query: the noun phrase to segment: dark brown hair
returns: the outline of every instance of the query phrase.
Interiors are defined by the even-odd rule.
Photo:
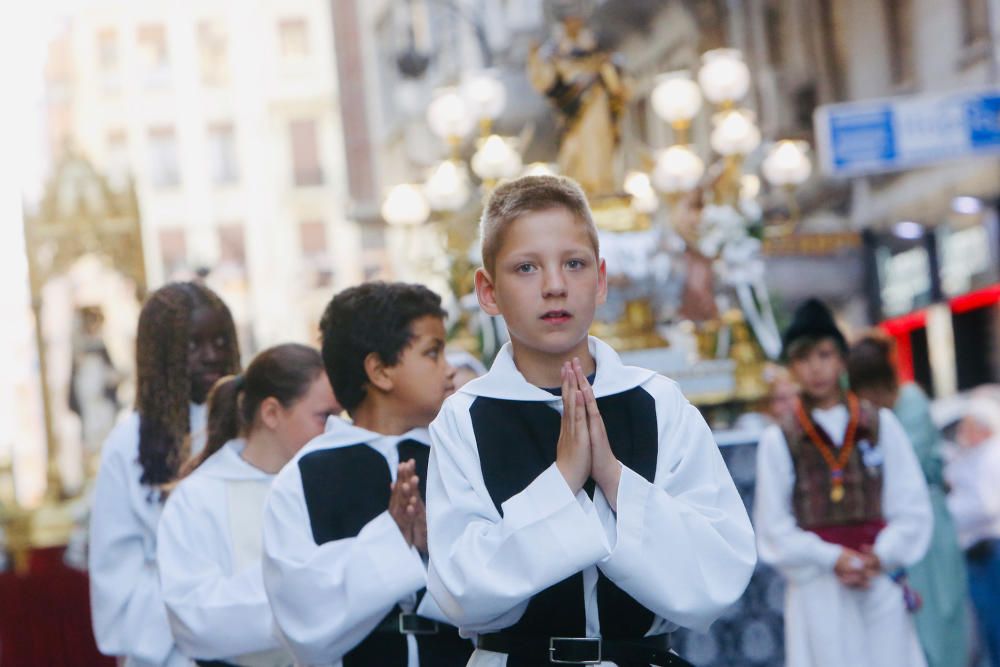
[[[898,388],[895,345],[891,339],[882,334],[872,333],[863,337],[852,345],[847,356],[847,368],[851,386],[854,390],[879,389],[894,391]]]
[[[490,276],[494,277],[496,256],[502,244],[504,235],[511,224],[525,214],[560,207],[567,209],[574,218],[584,225],[596,255],[600,255],[597,229],[586,196],[580,186],[570,178],[560,176],[538,175],[534,176],[524,176],[501,185],[494,190],[486,204],[480,223],[483,264]]]
[[[439,296],[423,285],[400,283],[371,282],[345,289],[336,295],[327,306],[321,320],[322,354],[327,374],[339,404],[351,415],[366,398],[369,380],[364,361],[373,352],[388,366],[395,366],[413,339],[412,325],[418,319],[428,316],[444,319],[446,315]]]
[[[183,475],[189,474],[230,440],[246,434],[252,429],[262,402],[272,396],[287,409],[304,396],[312,384],[325,370],[318,350],[305,345],[291,343],[274,346],[259,353],[247,367],[243,374],[224,377],[213,386],[208,398],[208,437],[204,449],[184,466]]]
[[[225,352],[225,368],[228,373],[238,373],[240,364],[235,327],[229,310],[222,300],[208,287],[198,282],[178,282],[165,285],[151,294],[140,312],[136,342],[137,376],[136,410],[139,416],[139,462],[142,468],[140,483],[159,488],[174,481],[181,465],[187,459],[190,448],[189,408],[191,397],[191,380],[188,368],[189,344],[192,316],[197,307],[205,307],[221,313],[226,322],[227,348]]]

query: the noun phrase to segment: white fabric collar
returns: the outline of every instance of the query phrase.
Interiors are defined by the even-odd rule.
[[[342,447],[360,444],[367,444],[384,455],[388,449],[395,447],[399,441],[410,439],[429,446],[430,442],[428,428],[418,428],[397,436],[390,436],[371,431],[357,426],[339,417],[330,417],[327,421],[324,433],[309,442],[300,454],[313,451]]]
[[[241,454],[246,445],[245,439],[237,438],[225,443],[221,448],[202,463],[192,475],[204,475],[227,480],[266,480],[274,478],[274,474],[268,473],[254,466],[242,458]]]
[[[491,368],[487,374],[464,385],[459,391],[471,395],[506,400],[531,401],[551,401],[560,399],[549,392],[528,382],[515,365],[511,346],[510,341],[502,347]],[[596,375],[592,386],[597,398],[618,394],[641,385],[651,378],[656,372],[646,369],[624,365],[614,349],[599,339],[591,336],[588,340],[588,347],[596,362]]]

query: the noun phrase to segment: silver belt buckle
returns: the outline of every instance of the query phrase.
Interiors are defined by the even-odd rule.
[[[398,615],[398,625],[400,634],[408,635],[430,635],[439,633],[439,623],[431,619],[426,619],[414,613],[402,612]]]
[[[550,637],[549,648],[549,662],[555,664],[596,665],[602,663],[602,639],[598,637]],[[594,645],[596,649],[596,658],[589,660],[569,660],[557,659],[557,651],[559,651],[558,642],[575,643],[586,643]]]

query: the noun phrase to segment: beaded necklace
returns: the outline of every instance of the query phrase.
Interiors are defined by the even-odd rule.
[[[797,402],[796,411],[797,419],[812,443],[820,453],[830,470],[831,480],[830,500],[836,503],[842,502],[845,494],[844,487],[844,469],[856,444],[856,436],[860,415],[860,408],[858,399],[853,393],[847,392],[846,399],[850,417],[843,444],[835,455],[835,447],[826,433],[816,427],[812,419],[806,412],[801,401]]]

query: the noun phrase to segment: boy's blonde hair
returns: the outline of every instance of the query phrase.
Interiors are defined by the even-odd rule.
[[[496,188],[487,201],[480,223],[483,263],[490,276],[494,276],[495,262],[506,231],[515,220],[528,213],[562,207],[569,211],[574,218],[584,225],[595,252],[599,257],[599,243],[597,229],[584,192],[574,180],[563,176],[535,175],[521,177],[503,184]]]

